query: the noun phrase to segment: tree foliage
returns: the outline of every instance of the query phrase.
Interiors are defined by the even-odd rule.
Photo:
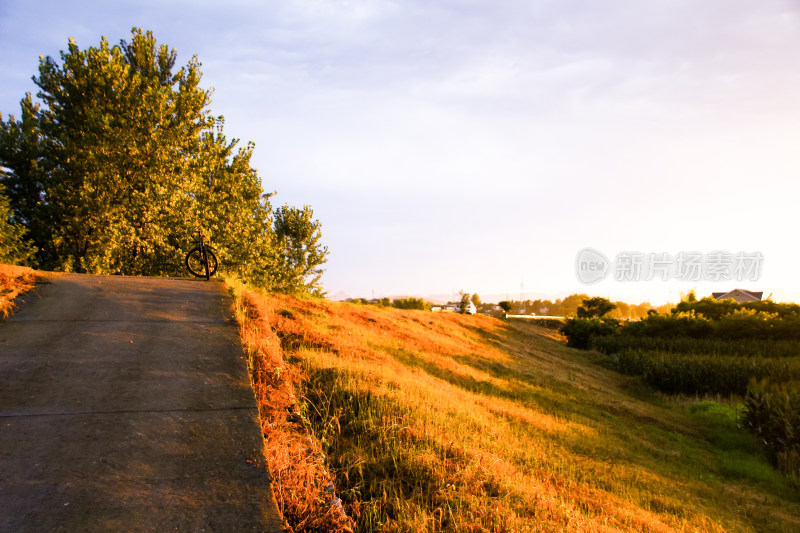
[[[303,209],[287,206],[280,207],[275,212],[273,243],[273,262],[276,266],[270,272],[269,284],[282,292],[305,292],[316,293],[320,291],[319,281],[323,271],[319,267],[324,261],[328,249],[320,244],[321,235],[320,224],[313,219],[313,212],[307,204]]]
[[[471,302],[471,297],[469,293],[461,290],[459,292],[459,312],[462,314],[467,314],[469,305]]]
[[[614,334],[618,330],[619,323],[616,319],[586,318],[569,318],[560,328],[561,332],[567,337],[567,345],[573,347],[581,349],[589,349],[591,346],[591,342],[594,337],[600,337]]]
[[[395,308],[404,309],[420,310],[424,310],[428,308],[429,304],[422,298],[410,297],[406,297],[408,298],[394,299],[392,303]]]
[[[14,224],[12,217],[12,211],[8,199],[4,193],[4,187],[0,183],[0,263],[19,265],[27,265],[32,253],[30,242],[24,240],[25,229],[24,226]]]
[[[577,309],[577,318],[601,318],[613,310],[617,308],[617,305],[605,298],[601,297],[594,297],[583,300],[582,304]]]
[[[0,182],[5,185],[15,221],[24,227],[37,252],[36,263],[43,268],[80,272],[152,275],[180,275],[192,228],[199,227],[210,239],[225,269],[265,288],[297,292],[321,290],[319,281],[327,251],[320,243],[320,226],[309,209],[283,207],[274,212],[250,163],[254,147],[252,142],[243,147],[223,134],[224,118],[212,116],[208,108],[212,91],[201,88],[200,62],[194,56],[186,65],[176,68],[177,52],[157,43],[152,33],[133,28],[131,40],[112,47],[104,37],[98,46],[82,49],[71,39],[59,62],[50,57],[40,57],[37,102],[28,93],[21,102],[21,119],[0,120]]]
[[[782,317],[790,315],[800,315],[800,305],[792,303],[780,303],[769,300],[762,300],[739,303],[732,299],[718,300],[712,297],[706,297],[701,299],[689,299],[682,301],[672,309],[672,314],[683,314],[691,312],[711,320],[719,320],[723,317],[745,310],[763,313],[770,313]]]

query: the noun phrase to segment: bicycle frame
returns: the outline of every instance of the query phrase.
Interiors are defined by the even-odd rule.
[[[218,267],[218,261],[216,256],[212,250],[206,245],[204,236],[198,227],[192,233],[192,237],[197,234],[198,238],[195,242],[196,246],[186,255],[186,265],[189,271],[196,277],[205,277],[207,281],[216,271]]]

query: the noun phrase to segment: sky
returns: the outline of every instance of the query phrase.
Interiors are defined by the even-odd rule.
[[[692,288],[701,296],[738,287],[762,292],[780,301],[800,301],[800,246],[797,240],[800,182],[800,3],[795,0],[667,0],[453,1],[431,0],[172,1],[0,0],[0,113],[19,115],[19,100],[34,87],[40,55],[58,58],[72,35],[80,48],[129,39],[132,26],[152,30],[158,42],[176,49],[180,66],[196,55],[202,64],[202,87],[213,88],[211,113],[225,116],[225,135],[256,143],[252,161],[266,191],[277,191],[272,205],[311,205],[330,253],[322,281],[330,298],[415,296],[454,299],[459,290],[479,294],[483,299],[560,298],[576,292],[636,303],[677,301]],[[578,258],[586,248],[600,253],[604,277],[590,284]],[[682,260],[691,255],[707,265],[700,272],[687,271]],[[672,269],[648,274],[654,258]]]

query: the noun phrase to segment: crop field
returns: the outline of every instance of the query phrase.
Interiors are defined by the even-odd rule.
[[[740,405],[724,397],[669,396],[652,390],[641,377],[622,374],[604,366],[605,354],[568,348],[558,334],[528,321],[505,321],[488,317],[393,309],[257,293],[235,289],[256,395],[260,402],[267,454],[275,491],[291,529],[303,531],[800,531],[800,493],[797,483],[777,470],[759,438],[740,429]]]

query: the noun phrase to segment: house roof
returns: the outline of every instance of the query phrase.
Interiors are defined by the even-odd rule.
[[[731,298],[740,303],[743,303],[753,301],[760,301],[763,295],[763,291],[757,292],[737,288],[731,291],[725,292],[713,292],[712,297],[718,300],[722,300]]]

